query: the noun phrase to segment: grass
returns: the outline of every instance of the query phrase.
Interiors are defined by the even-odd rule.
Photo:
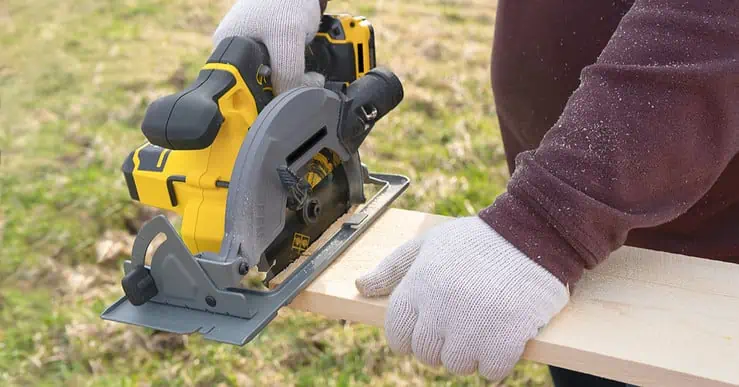
[[[154,213],[130,201],[119,168],[128,152],[143,141],[139,126],[147,105],[155,98],[178,90],[194,76],[210,51],[210,34],[231,1],[168,0],[7,0],[0,3],[0,267],[0,385],[150,386],[259,385],[486,385],[479,377],[457,377],[389,352],[380,329],[329,320],[310,314],[286,310],[252,343],[242,348],[207,343],[197,337],[174,336],[104,323],[98,314],[119,296],[120,267],[135,231]],[[370,169],[408,174],[414,184],[398,203],[399,207],[456,216],[468,215],[491,203],[503,189],[507,175],[489,84],[489,54],[495,16],[494,3],[481,0],[332,0],[328,11],[367,15],[376,27],[379,63],[393,68],[406,86],[406,101],[373,132],[361,152]],[[545,386],[550,384],[543,366],[523,361],[504,386]]]

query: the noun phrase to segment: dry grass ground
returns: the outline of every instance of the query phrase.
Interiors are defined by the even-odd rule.
[[[460,378],[389,353],[380,330],[285,310],[255,342],[242,348],[207,343],[196,337],[172,336],[106,323],[98,317],[103,308],[119,296],[120,267],[137,228],[153,214],[129,200],[119,168],[126,154],[143,139],[138,128],[147,104],[160,95],[177,91],[192,79],[210,51],[210,34],[231,1],[183,0],[7,0],[0,2],[0,280],[0,385],[199,385],[485,385],[478,377]],[[489,56],[496,10],[493,0],[332,0],[329,10],[369,16],[377,31],[379,61],[395,70],[405,82],[407,98],[400,108],[375,130],[363,149],[363,157],[373,170],[405,173],[413,179],[413,184],[398,206],[449,215],[467,215],[490,203],[502,190],[507,177],[489,84]],[[505,386],[543,386],[549,384],[544,366],[522,362]]]

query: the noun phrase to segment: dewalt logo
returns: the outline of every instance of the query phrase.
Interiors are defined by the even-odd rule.
[[[294,236],[292,244],[292,248],[297,251],[302,253],[303,251],[307,250],[310,245],[310,239],[311,238],[306,235],[298,233],[295,233]]]

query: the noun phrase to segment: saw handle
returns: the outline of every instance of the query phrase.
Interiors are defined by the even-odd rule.
[[[157,99],[147,109],[141,128],[148,141],[153,144],[167,149],[180,150],[197,150],[209,147],[215,140],[225,120],[220,104],[221,98],[240,85],[245,84],[257,112],[261,111],[272,99],[271,85],[268,78],[263,75],[261,70],[270,64],[268,54],[264,45],[252,39],[231,37],[222,41],[216,48],[194,81],[183,91]]]

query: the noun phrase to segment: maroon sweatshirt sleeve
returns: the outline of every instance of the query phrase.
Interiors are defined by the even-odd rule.
[[[625,16],[597,62],[582,71],[580,86],[570,98],[561,117],[535,150],[519,154],[506,192],[480,214],[495,230],[566,284],[574,284],[586,269],[593,268],[624,243],[630,230],[660,225],[674,219],[689,209],[707,192],[739,149],[739,1],[679,0],[638,0]]]

